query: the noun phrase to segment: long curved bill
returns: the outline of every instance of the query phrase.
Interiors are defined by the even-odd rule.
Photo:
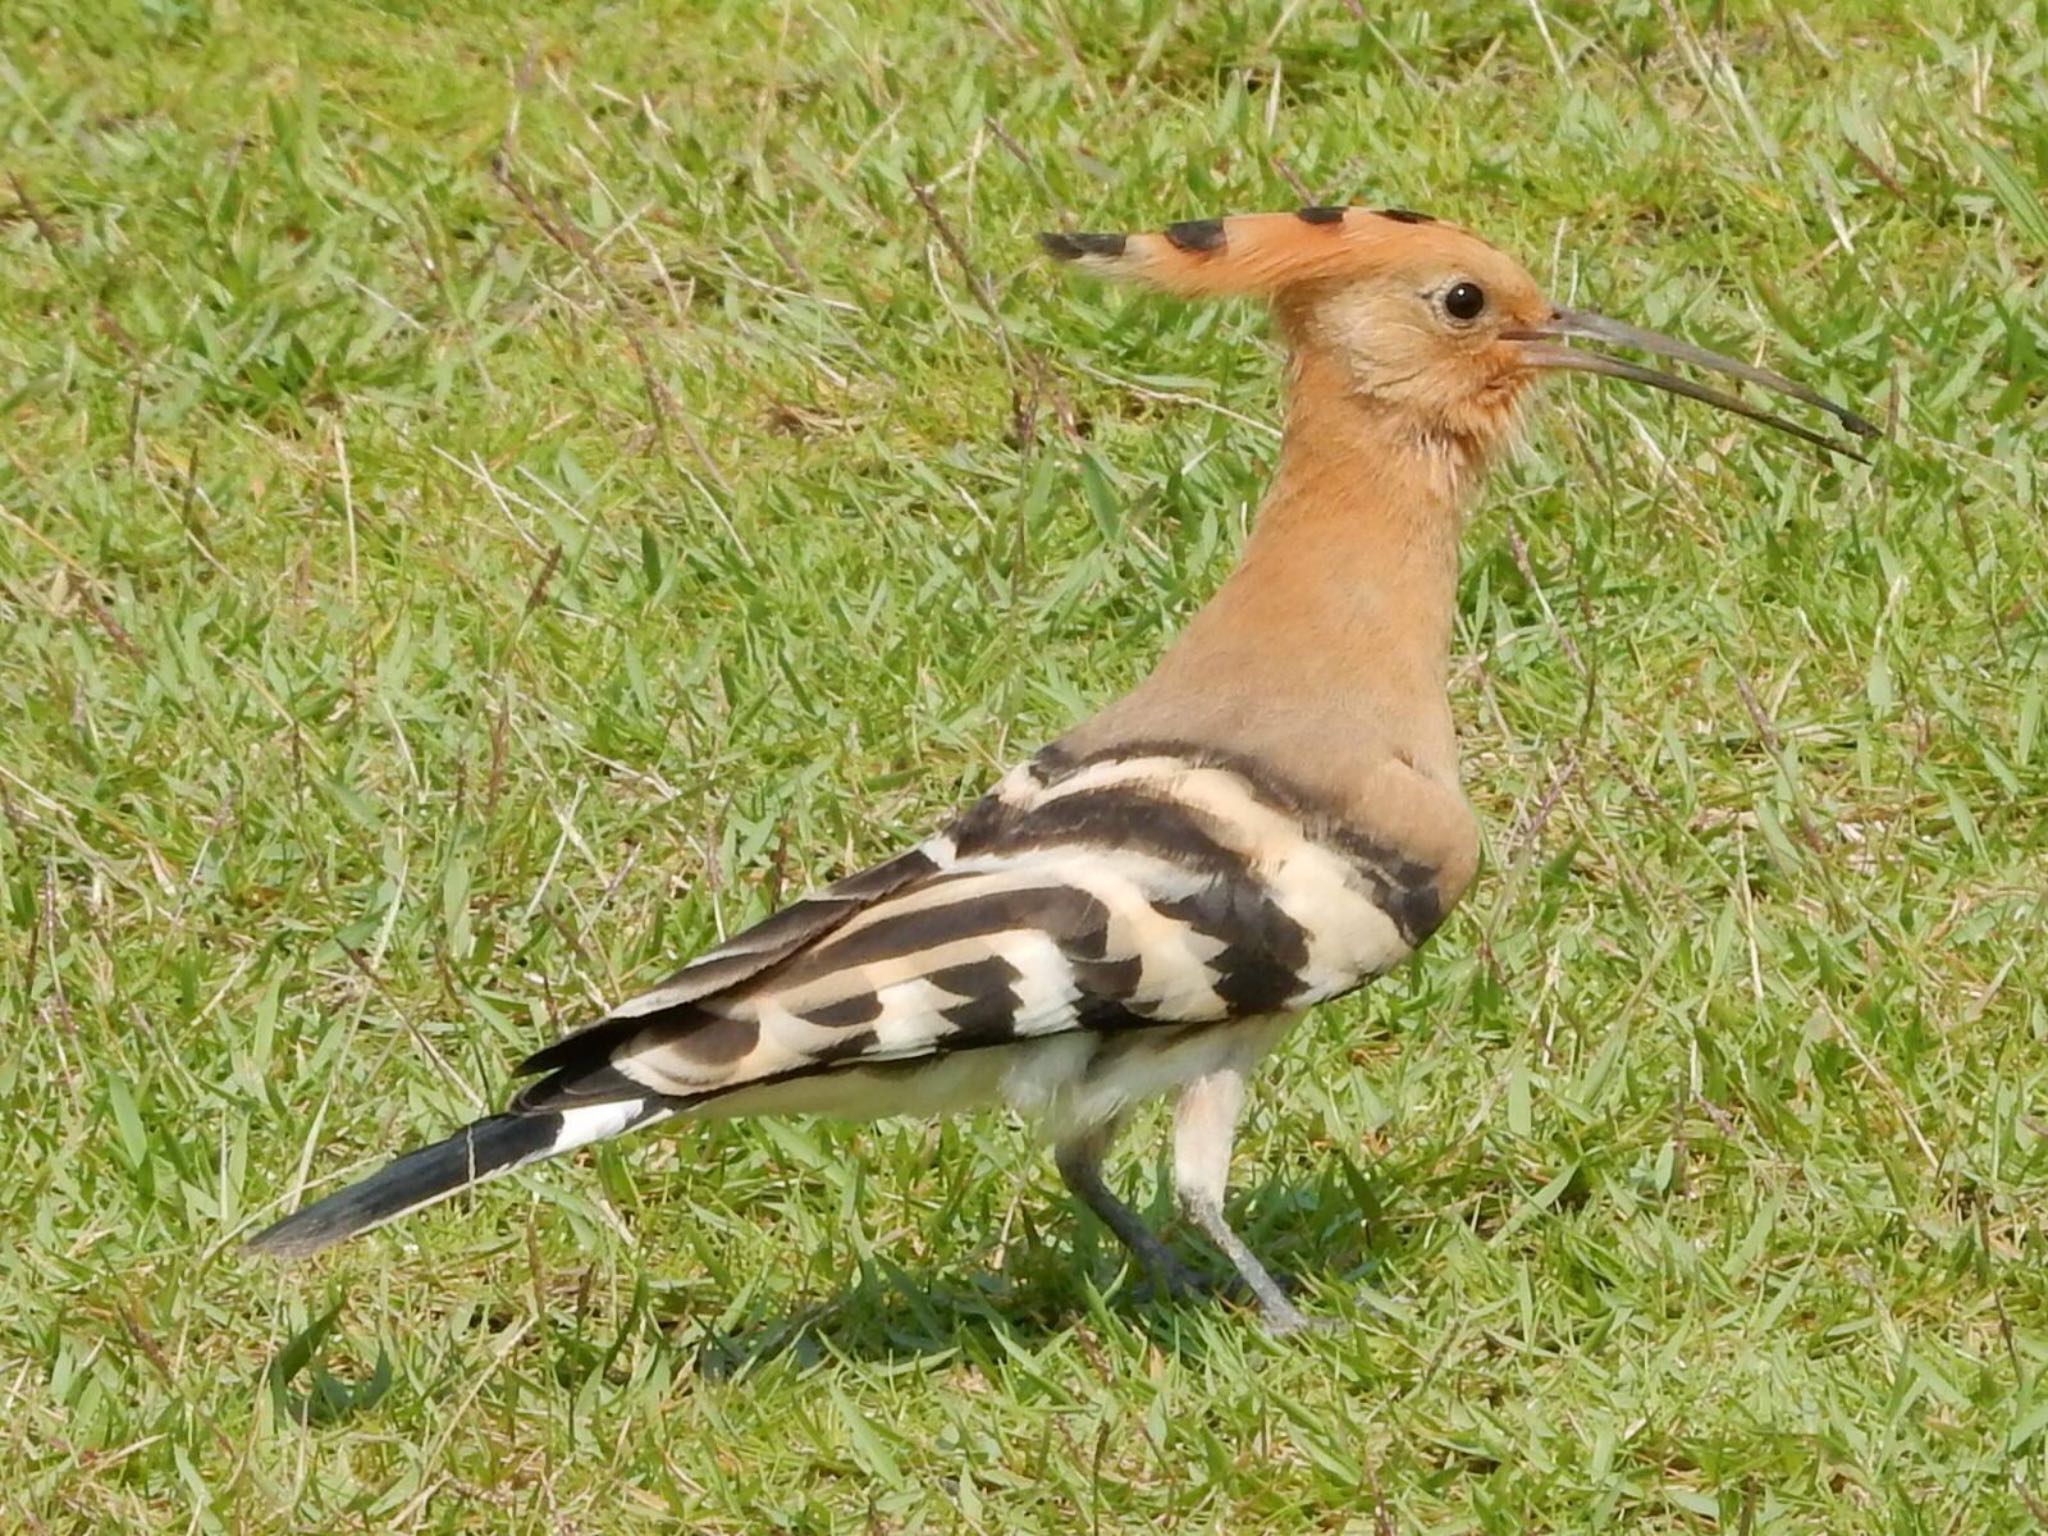
[[[1787,433],[1823,449],[1865,462],[1865,456],[1837,439],[1818,433],[1753,405],[1731,393],[1601,353],[1543,343],[1573,339],[1600,341],[1653,354],[1726,375],[1821,409],[1859,437],[1880,436],[1879,428],[1865,417],[1777,373],[1658,333],[1585,311],[1557,309],[1543,326],[1504,332],[1507,339],[1528,343],[1522,355],[1532,367],[1593,373],[1630,380],[1707,403]]]

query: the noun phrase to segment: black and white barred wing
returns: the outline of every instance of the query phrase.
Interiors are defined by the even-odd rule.
[[[1321,817],[1244,765],[1165,748],[1080,762],[1050,751],[1015,771],[947,831],[903,855],[817,892],[705,955],[606,1019],[535,1054],[521,1070],[541,1074],[504,1113],[481,1121],[284,1220],[254,1240],[274,1253],[307,1254],[492,1175],[671,1116],[813,1109],[867,1116],[959,1107],[998,1090],[988,1066],[1044,1042],[1057,1072],[1085,1073],[1094,1043],[1112,1036],[1142,1039],[1294,1011],[1351,990],[1405,957],[1438,917],[1429,871],[1408,868]]]
[[[521,1095],[520,1108],[537,1111],[642,1094],[671,1109],[852,1068],[978,1050],[1078,1031],[1100,1034],[1216,1023],[1293,1011],[1351,990],[1406,956],[1426,928],[1402,873],[1359,839],[1342,837],[1240,767],[1160,752],[1072,764],[1049,754],[1015,771],[947,832],[901,859],[811,899],[764,925],[810,935],[719,990],[697,985],[700,969],[741,963],[754,934],[617,1011],[609,1021],[538,1054],[526,1066],[550,1075]],[[826,1103],[814,1094],[746,1094],[746,1109]],[[862,900],[828,924],[805,908],[851,889]]]

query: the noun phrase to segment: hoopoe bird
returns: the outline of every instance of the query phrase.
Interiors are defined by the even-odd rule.
[[[1772,372],[1593,314],[1554,306],[1516,261],[1466,230],[1405,211],[1317,207],[1174,225],[1158,234],[1046,234],[1044,250],[1084,271],[1189,296],[1266,299],[1288,350],[1284,443],[1238,565],[1138,686],[1015,768],[946,828],[911,849],[805,896],[520,1065],[533,1079],[507,1107],[274,1224],[251,1241],[274,1255],[305,1256],[496,1174],[658,1122],[795,1112],[867,1117],[939,1113],[999,1102],[1040,1124],[1062,1180],[1169,1292],[1191,1287],[1194,1276],[1104,1179],[1104,1154],[1134,1104],[1173,1091],[1173,1183],[1184,1214],[1224,1255],[1276,1333],[1308,1321],[1225,1218],[1226,1179],[1250,1073],[1308,1007],[1347,995],[1406,960],[1439,926],[1475,878],[1479,829],[1460,787],[1448,685],[1461,516],[1486,466],[1510,440],[1529,386],[1552,370],[1595,372],[1674,391],[1844,453],[1844,444],[1716,388],[1568,343],[1600,342],[1712,370],[1813,406],[1859,436],[1877,432],[1866,419]]]

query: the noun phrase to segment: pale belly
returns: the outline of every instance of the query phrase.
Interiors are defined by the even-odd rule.
[[[861,1120],[901,1116],[927,1117],[1001,1105],[1020,1113],[1051,1140],[1062,1140],[1111,1121],[1132,1105],[1225,1068],[1247,1069],[1272,1048],[1297,1016],[1285,1014],[1199,1027],[1133,1030],[1107,1036],[1074,1031],[898,1064],[863,1065],[725,1094],[684,1113],[683,1119],[721,1119],[754,1114],[814,1114]]]

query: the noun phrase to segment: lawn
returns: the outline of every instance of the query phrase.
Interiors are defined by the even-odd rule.
[[[1475,1531],[1992,1532],[2048,1521],[2048,422],[2048,15],[2035,5],[1103,0],[750,4],[9,0],[0,29],[0,1073],[0,1454],[4,1531]],[[799,890],[900,846],[1139,673],[1226,570],[1273,454],[1278,359],[1260,314],[1095,289],[1037,260],[1030,236],[1327,201],[1409,206],[1469,224],[1522,256],[1558,296],[1772,362],[1893,425],[1870,466],[1831,462],[1699,407],[1596,380],[1553,386],[1469,525],[1453,685],[1487,860],[1473,895],[1413,965],[1299,1029],[1271,1064],[1237,1156],[1237,1218],[1339,1331],[1274,1343],[1240,1306],[1151,1304],[1014,1124],[756,1122],[652,1136],[519,1176],[297,1269],[245,1258],[239,1240],[298,1200],[494,1103],[514,1060]],[[1117,1174],[1167,1221],[1158,1116],[1129,1136]]]

